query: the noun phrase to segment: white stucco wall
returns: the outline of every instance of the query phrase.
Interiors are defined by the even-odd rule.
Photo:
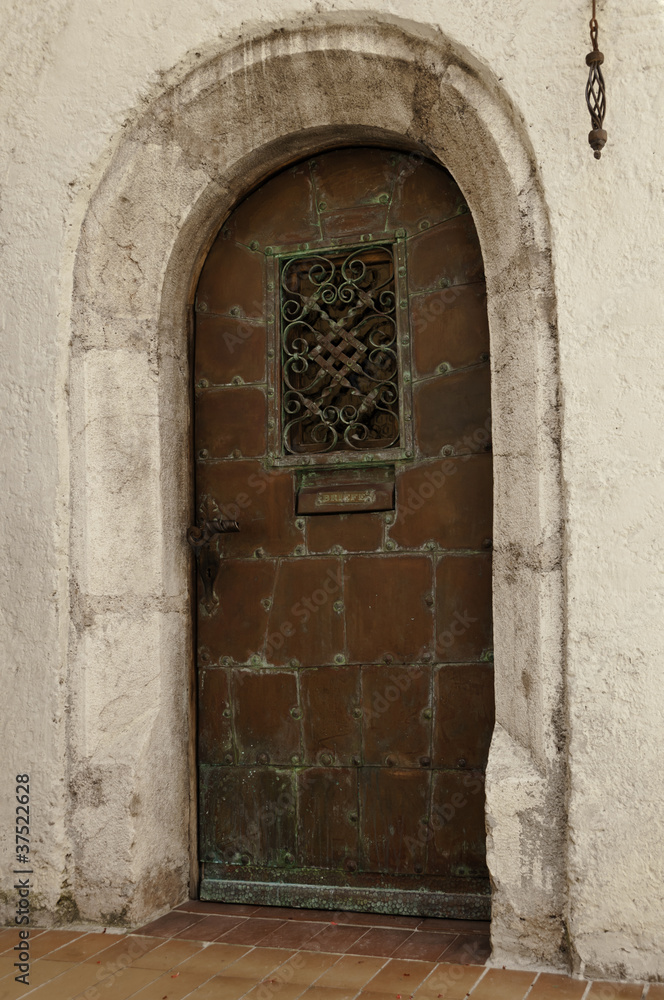
[[[152,306],[140,298],[152,287],[125,243],[125,271],[107,282],[131,286],[137,309],[108,326],[98,304],[88,323],[106,350],[87,359],[81,344],[70,387],[73,281],[83,219],[124,134],[172,82],[224,49],[280,26],[348,12],[361,33],[363,12],[439,30],[492,74],[515,109],[533,150],[550,224],[557,309],[565,515],[565,695],[557,717],[567,759],[566,801],[537,802],[537,760],[524,753],[522,782],[509,789],[514,839],[538,836],[524,819],[532,809],[566,811],[565,917],[569,965],[578,973],[664,979],[664,694],[659,680],[664,610],[662,426],[664,422],[660,345],[664,217],[661,117],[664,8],[654,0],[599,3],[602,48],[606,55],[609,145],[598,163],[585,142],[589,124],[583,99],[589,3],[504,0],[285,3],[131,0],[43,0],[25,3],[2,0],[2,201],[0,263],[3,332],[2,558],[3,740],[5,775],[0,785],[5,845],[13,824],[13,773],[32,773],[35,901],[43,918],[133,921],[182,897],[187,881],[186,709],[188,609],[181,568],[156,538],[165,521],[180,531],[178,516],[160,497],[158,456],[131,450],[132,413],[149,425],[160,409],[154,370],[169,363],[156,352],[154,331],[140,319]],[[116,451],[116,462],[84,486],[70,475],[72,449]],[[501,941],[501,962],[550,963],[551,958],[518,948],[506,935]],[[182,651],[181,677],[163,673],[153,651],[160,646]],[[514,886],[533,876],[518,866],[539,856],[535,842],[515,849]],[[133,227],[169,226],[169,200],[161,218],[143,219],[133,204]],[[2,873],[9,919],[14,914],[8,848]],[[159,764],[165,743],[181,747],[181,765]],[[141,762],[149,756],[160,783],[141,777]],[[169,437],[160,412],[161,450],[180,445]],[[494,756],[494,781],[500,778],[502,743]],[[112,674],[113,659],[136,669]]]

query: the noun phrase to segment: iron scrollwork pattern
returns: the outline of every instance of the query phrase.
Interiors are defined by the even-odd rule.
[[[391,246],[373,246],[293,257],[282,262],[280,275],[282,444],[285,454],[321,454],[338,451],[366,452],[400,445],[399,391],[399,358],[397,344],[396,299],[394,258]]]

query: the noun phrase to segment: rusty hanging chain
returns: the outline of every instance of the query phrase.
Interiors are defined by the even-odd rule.
[[[603,128],[603,123],[606,110],[606,101],[605,84],[601,68],[604,57],[598,46],[598,24],[596,16],[596,0],[592,2],[592,17],[590,21],[590,34],[592,50],[586,57],[586,62],[590,69],[585,91],[586,101],[591,118],[592,128],[588,137],[589,144],[594,151],[595,158],[599,159],[607,140],[607,133]]]

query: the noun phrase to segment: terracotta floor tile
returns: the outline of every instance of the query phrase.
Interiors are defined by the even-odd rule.
[[[349,988],[354,987],[357,991],[363,988],[381,969],[385,963],[385,959],[365,956],[344,955],[314,983],[318,986],[341,988]]]
[[[0,953],[12,948],[15,944],[19,943],[19,929],[17,926],[16,929],[12,928],[8,928],[0,930]],[[33,934],[28,940],[31,941],[37,934]]]
[[[297,1000],[300,998],[304,988],[301,984],[267,984],[263,982],[250,989],[246,996],[246,1000]]]
[[[184,961],[201,950],[202,945],[195,942],[178,939],[172,939],[161,944],[156,948],[140,956],[132,962],[132,967],[161,970],[165,971],[170,969]]]
[[[132,995],[132,1000],[162,1000],[165,996],[170,1000],[181,1000],[189,995],[209,978],[205,973],[181,972],[177,971],[165,973]],[[116,1000],[112,992],[108,1000]],[[99,991],[104,995],[102,986]]]
[[[30,988],[35,988],[48,982],[63,974],[68,969],[73,967],[74,963],[55,963],[48,959],[43,959],[31,963],[29,976],[30,984]],[[10,975],[11,981],[14,981],[14,976],[19,971],[13,969]],[[16,984],[21,986],[24,994],[27,989],[21,984]]]
[[[634,984],[610,982],[596,982],[592,984],[587,1000],[641,1000],[643,989],[642,984]],[[651,986],[648,995],[649,1000],[664,1000],[664,991],[660,990],[659,994],[653,992],[653,987]]]
[[[30,1000],[68,1000],[72,1000],[84,991],[93,986],[98,986],[100,981],[98,977],[98,965],[80,964],[69,967],[58,977],[45,983],[36,990],[30,993]]]
[[[292,950],[254,948],[247,952],[244,956],[221,971],[220,975],[233,978],[252,979],[254,984],[263,979],[288,960],[293,954]]]
[[[147,937],[136,935],[122,935],[114,941],[112,936],[108,942],[109,947],[97,954],[91,962],[95,961],[112,971],[132,964],[138,959],[154,949],[163,945],[163,939],[156,937]]]
[[[126,968],[121,970],[115,975],[103,980],[91,988],[84,989],[71,1000],[98,1000],[102,997],[106,1000],[126,1000],[135,996],[137,992],[146,987],[151,982],[160,976],[159,970],[153,970],[133,968]]]
[[[299,948],[321,931],[321,922],[288,921],[277,926],[274,931],[261,941],[261,947],[282,947]]]
[[[473,1000],[522,1000],[535,978],[536,973],[525,972],[500,969],[490,969],[474,989],[471,994]]]
[[[19,1000],[26,995],[26,988],[23,984],[15,982],[14,977],[8,977],[0,981],[0,1000]],[[32,975],[31,978],[31,984],[29,988],[32,988]]]
[[[60,961],[72,963],[81,963],[103,951],[114,943],[111,936],[98,932],[84,935],[53,952],[49,957],[54,961]]]
[[[0,956],[0,977],[8,976],[13,973],[15,959],[14,954],[9,953]]]
[[[261,907],[253,905],[222,903],[198,900],[189,900],[175,908],[179,911],[191,912],[197,914],[250,916],[249,915],[256,914]]]
[[[30,951],[32,960],[36,960],[73,941],[83,936],[82,932],[71,932],[56,930],[51,931],[46,931],[34,940],[30,939]]]
[[[371,928],[365,934],[352,948],[348,950],[356,954],[371,955],[377,957],[391,957],[400,946],[412,936],[413,932],[409,929],[387,928]]]
[[[224,915],[205,915],[197,922],[181,931],[176,935],[179,939],[203,941],[213,941],[230,931],[240,923],[246,921],[243,917]]]
[[[478,965],[484,964],[489,957],[491,950],[489,937],[482,934],[475,933],[458,935],[454,941],[445,948],[440,957],[441,960],[450,963]]]
[[[364,988],[364,992],[371,993],[390,992],[399,993],[409,997],[436,968],[435,964],[427,962],[391,959]]]
[[[206,972],[209,977],[216,976],[224,969],[248,953],[250,947],[241,945],[227,945],[220,943],[214,943],[203,948],[198,952],[178,965],[176,971]]]
[[[393,957],[436,962],[447,948],[457,939],[458,935],[453,933],[447,934],[416,931],[401,945],[395,951]]]
[[[216,977],[198,987],[186,1000],[239,1000],[247,995],[248,991],[254,988],[250,981],[244,978],[236,979],[224,977]]]
[[[324,913],[324,919],[332,919],[332,915],[335,911],[315,911],[299,908],[295,908],[275,906],[259,906],[254,916],[269,919],[278,919],[282,921],[290,919],[296,919],[313,920],[308,914],[313,913]]]
[[[169,937],[173,936],[201,919],[200,914],[177,910],[175,910],[138,929],[137,933],[150,936]]]
[[[299,984],[303,986],[312,984],[331,966],[339,960],[339,954],[298,951],[270,977],[288,984]]]
[[[478,921],[442,918],[422,918],[419,926],[421,930],[446,932],[467,933],[477,932],[486,934],[490,934],[490,921]]]
[[[442,998],[446,1000],[463,1000],[485,971],[482,966],[439,963],[432,974],[425,980],[415,993],[416,1000],[438,1000]]]
[[[647,1000],[664,1000],[664,985],[652,984],[649,988],[647,995]],[[605,989],[610,986],[614,986],[618,987],[623,984],[617,984],[601,983],[602,987]],[[612,994],[612,997],[620,995],[618,994]]]
[[[312,986],[302,994],[302,1000],[354,1000],[357,994],[356,989],[340,989]]]
[[[262,943],[263,939],[273,932],[281,924],[277,921],[263,918],[250,917],[245,918],[232,929],[223,936],[224,943],[255,945]]]
[[[529,995],[529,1000],[567,1000],[580,1000],[588,986],[587,981],[575,980],[563,975],[541,974],[538,978]]]
[[[356,943],[366,932],[366,928],[348,925],[325,926],[316,936],[301,946],[305,950],[321,951],[342,954],[352,949],[356,951]]]
[[[336,915],[335,919],[337,923],[348,923],[376,927],[399,928],[407,928],[416,929],[421,922],[421,918],[417,917],[364,913],[344,912]]]

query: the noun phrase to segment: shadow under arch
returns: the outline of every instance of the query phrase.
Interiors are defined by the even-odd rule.
[[[74,262],[71,370],[71,476],[73,524],[71,557],[78,601],[93,596],[98,606],[94,628],[118,635],[118,643],[93,647],[114,680],[95,692],[102,705],[135,684],[136,642],[159,682],[159,695],[142,720],[137,739],[122,745],[118,800],[110,799],[103,817],[133,861],[96,857],[74,803],[68,821],[79,837],[77,902],[83,916],[121,908],[116,897],[131,898],[130,918],[137,922],[181,898],[190,880],[192,746],[188,720],[191,572],[183,531],[192,518],[189,441],[190,409],[190,307],[200,268],[217,229],[241,197],[290,161],[334,146],[378,143],[422,153],[446,166],[460,187],[475,219],[485,263],[491,336],[494,439],[494,588],[496,723],[487,776],[488,861],[493,883],[493,960],[565,966],[564,868],[565,836],[564,786],[565,744],[559,721],[564,703],[564,597],[561,559],[563,543],[555,299],[546,206],[525,127],[490,70],[426,25],[345,13],[308,19],[266,35],[248,30],[242,42],[174,69],[166,87],[125,133],[87,207]],[[74,718],[83,723],[87,692],[84,666],[91,646],[77,634],[72,638]],[[73,769],[89,757],[84,726],[74,723]],[[117,803],[136,794],[145,802],[138,839],[130,813]],[[164,825],[159,811],[165,795],[178,818]],[[102,545],[92,529],[102,510],[106,539]],[[161,846],[156,855],[142,846],[152,838]],[[101,897],[94,887],[101,878],[108,887]]]

